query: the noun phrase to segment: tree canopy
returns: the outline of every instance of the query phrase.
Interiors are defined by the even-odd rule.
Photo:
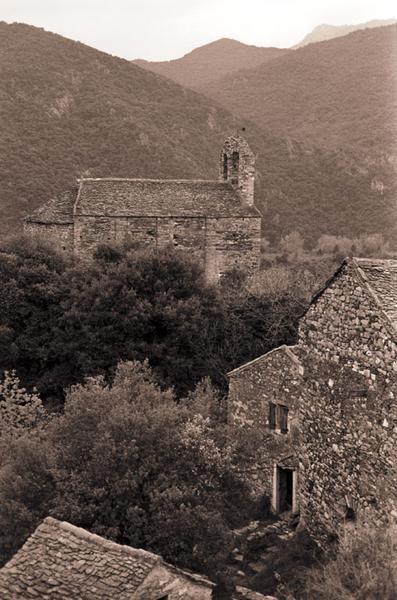
[[[0,367],[3,371],[15,369],[24,385],[30,389],[35,386],[46,401],[61,402],[65,389],[89,376],[102,375],[110,381],[119,360],[147,360],[164,387],[174,387],[179,396],[185,395],[203,378],[209,376],[220,387],[224,386],[224,376],[227,371],[281,344],[294,341],[297,317],[303,307],[303,300],[287,293],[267,295],[266,291],[252,292],[238,280],[226,279],[223,287],[216,288],[206,285],[200,267],[171,249],[159,254],[112,247],[99,248],[93,261],[88,264],[59,256],[54,249],[28,239],[18,239],[4,245],[0,257]]]

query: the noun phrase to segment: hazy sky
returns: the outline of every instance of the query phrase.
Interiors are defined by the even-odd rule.
[[[196,47],[223,37],[233,38],[245,43],[266,46],[288,47],[298,42],[315,26],[322,23],[337,24],[353,24],[375,19],[396,18],[397,9],[395,0],[142,0],[0,0],[0,20],[11,22],[25,22],[85,43],[101,50],[129,59],[141,57],[152,60],[164,60],[181,56]]]

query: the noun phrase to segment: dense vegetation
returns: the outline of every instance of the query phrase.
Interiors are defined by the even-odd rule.
[[[225,136],[235,132],[237,126],[245,125],[247,137],[257,156],[257,203],[263,214],[264,234],[273,244],[293,230],[299,231],[311,247],[322,234],[344,235],[352,238],[364,233],[383,233],[390,239],[395,234],[394,201],[391,166],[385,163],[380,172],[378,163],[365,162],[358,154],[320,149],[264,133],[257,125],[238,119],[206,98],[124,60],[110,56],[78,43],[30,26],[0,23],[0,71],[3,93],[0,102],[1,119],[0,126],[0,214],[3,225],[3,234],[15,228],[20,218],[71,184],[81,175],[134,177],[217,177],[218,152]],[[371,91],[371,95],[381,93],[382,87]],[[378,179],[385,185],[383,190],[376,185]],[[231,104],[227,107],[234,110],[237,105]]]
[[[301,600],[373,600],[395,600],[397,591],[397,565],[396,560],[397,546],[396,527],[392,525],[388,528],[368,529],[359,527],[354,530],[348,529],[340,540],[337,551],[332,559],[304,574],[304,590],[300,596]]]
[[[222,388],[224,384],[224,375],[228,370],[281,344],[294,341],[297,317],[304,307],[304,300],[285,290],[276,297],[261,291],[255,293],[245,289],[236,275],[224,290],[206,286],[200,269],[179,254],[164,252],[161,256],[108,247],[100,247],[92,264],[72,262],[41,243],[19,237],[4,246],[0,258],[0,369],[5,370],[15,369],[25,385],[36,387],[45,399],[59,401],[65,389],[89,376],[102,374],[109,380],[119,360],[148,360],[163,386],[174,386],[179,396],[190,390],[204,377],[209,376]]]
[[[233,445],[227,440],[220,414],[220,400],[209,384],[204,382],[185,401],[177,403],[171,390],[161,390],[147,365],[136,362],[119,363],[112,385],[107,385],[102,377],[92,378],[68,391],[63,414],[45,418],[36,398],[19,388],[19,382],[9,373],[0,389],[0,413],[8,413],[8,427],[0,426],[0,556],[1,563],[12,555],[38,523],[49,514],[68,521],[119,542],[156,551],[172,562],[215,575],[220,571],[231,548],[231,527],[238,525],[254,509],[243,484],[236,479],[232,467],[235,456]],[[15,409],[15,393],[25,400],[25,412],[31,417],[22,424]]]

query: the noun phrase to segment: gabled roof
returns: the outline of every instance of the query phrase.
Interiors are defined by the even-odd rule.
[[[385,323],[395,336],[397,329],[397,260],[389,259],[357,258],[354,257],[345,259],[337,270],[325,284],[313,297],[309,305],[304,314],[312,307],[333,282],[339,277],[348,269],[349,274],[357,278],[358,282],[361,284],[377,305],[380,313],[384,318]]]
[[[227,373],[227,377],[229,378],[234,376],[245,370],[248,370],[256,365],[261,362],[265,362],[266,361],[277,353],[283,353],[288,359],[292,361],[298,366],[300,365],[299,359],[297,354],[298,350],[298,346],[292,346],[282,345],[242,365]]]
[[[158,555],[142,550],[120,545],[67,523],[48,517],[41,524],[18,552],[0,571],[0,597],[9,600],[24,600],[50,598],[58,600],[133,600],[135,592],[154,568],[158,565],[164,565],[179,574],[209,587],[214,585],[203,577],[189,573],[168,565]]]
[[[361,275],[365,280],[379,306],[384,312],[397,330],[397,260],[385,259],[376,259],[356,258],[354,260],[359,270]]]
[[[110,216],[153,216],[162,217],[171,216],[175,217],[210,216],[216,217],[239,216],[252,216],[259,217],[260,213],[256,208],[243,205],[239,196],[230,183],[217,181],[195,180],[122,179],[121,179],[111,178],[107,179],[80,179],[80,186],[75,209],[75,215]]]
[[[24,219],[27,222],[41,223],[62,224],[73,224],[73,209],[77,196],[78,188],[74,187],[61,193],[50,200]]]

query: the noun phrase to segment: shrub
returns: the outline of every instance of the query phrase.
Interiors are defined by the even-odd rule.
[[[342,538],[336,556],[324,565],[307,572],[302,600],[366,600],[395,600],[397,596],[397,532],[395,527],[388,529],[366,529],[348,530]]]

